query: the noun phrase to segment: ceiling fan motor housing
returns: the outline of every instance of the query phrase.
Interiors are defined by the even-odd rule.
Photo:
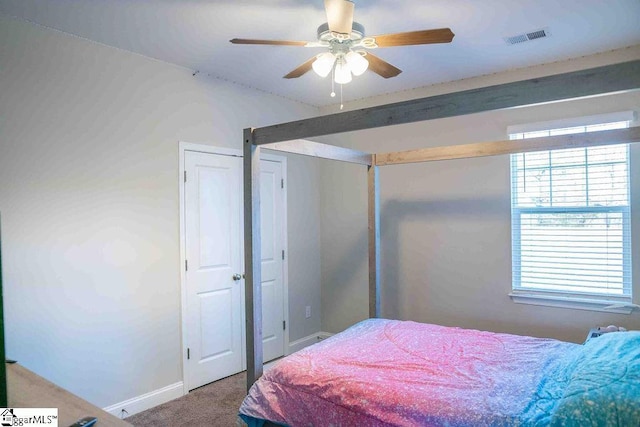
[[[342,41],[356,41],[361,40],[364,36],[365,32],[364,27],[361,23],[353,22],[352,26],[352,30],[350,34],[346,35],[335,33],[330,31],[328,23],[325,23],[319,26],[317,30],[317,36],[319,41],[327,41],[329,42],[333,40]]]

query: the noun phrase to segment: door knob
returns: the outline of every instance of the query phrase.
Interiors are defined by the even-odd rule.
[[[233,275],[232,278],[235,281],[239,281],[242,277],[242,275],[237,273]]]

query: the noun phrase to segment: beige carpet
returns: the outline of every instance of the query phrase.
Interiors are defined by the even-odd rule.
[[[237,416],[240,405],[246,394],[246,374],[243,372],[207,385],[192,391],[187,395],[126,418],[127,421],[137,427],[174,426],[208,426],[233,427],[245,425]]]

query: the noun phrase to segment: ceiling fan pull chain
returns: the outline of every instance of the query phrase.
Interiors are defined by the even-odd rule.
[[[344,107],[343,102],[343,86],[344,85],[340,84],[340,110],[343,110]]]
[[[335,97],[335,77],[334,72],[335,74],[335,68],[332,68],[331,86],[331,91],[330,95],[331,97]]]

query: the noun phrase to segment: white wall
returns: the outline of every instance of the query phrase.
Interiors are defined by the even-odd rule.
[[[510,187],[509,156],[406,165],[381,167],[382,315],[386,317],[537,336],[547,336],[582,343],[590,327],[598,325],[616,324],[640,330],[640,313],[624,315],[514,304],[508,296],[511,286]],[[366,174],[364,168],[336,163],[322,163],[322,281],[323,331],[337,332],[368,316]],[[640,110],[640,91],[629,94],[498,111],[349,133],[322,139],[369,152],[382,152],[507,139],[506,129],[508,125],[626,110]],[[633,48],[574,60],[424,88],[416,91],[360,101],[346,106],[351,109],[468,89],[640,58],[640,45]],[[631,149],[632,179],[634,300],[640,301],[640,143]]]
[[[181,381],[178,165],[178,141],[198,142],[225,147],[241,148],[242,128],[262,126],[317,115],[316,108],[200,75],[193,77],[191,71],[0,15],[0,211],[2,215],[3,280],[7,355],[39,374],[102,407]],[[318,165],[312,161],[293,156],[289,161],[289,278],[291,341],[320,330],[319,208]],[[312,305],[315,316],[305,321],[303,305]]]

